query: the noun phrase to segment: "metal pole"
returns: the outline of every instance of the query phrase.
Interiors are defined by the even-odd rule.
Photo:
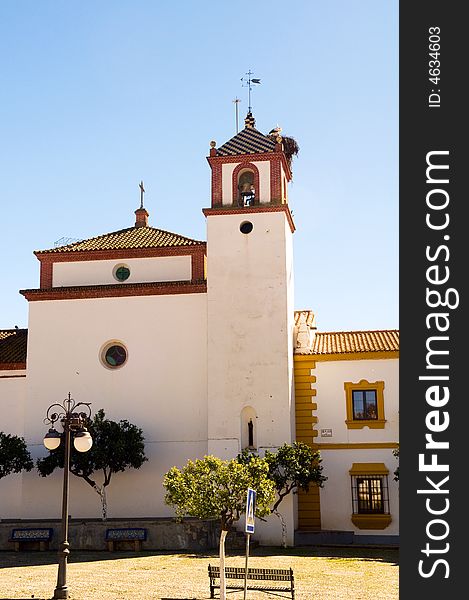
[[[68,537],[68,514],[69,492],[69,476],[70,454],[70,440],[71,436],[70,431],[69,415],[67,413],[64,420],[64,436],[65,448],[63,486],[62,511],[62,542],[58,553],[59,559],[57,585],[54,594],[53,599],[66,599],[69,597],[67,583],[67,565],[68,555],[70,555]]]
[[[246,600],[247,588],[248,565],[250,537],[251,534],[247,533],[246,536],[246,548],[245,567],[244,588],[244,593],[243,600]]]

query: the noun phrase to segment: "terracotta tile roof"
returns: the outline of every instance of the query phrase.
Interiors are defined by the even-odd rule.
[[[316,332],[312,348],[310,349],[309,353],[319,355],[378,352],[399,351],[399,330],[373,330],[369,331],[324,332]]]
[[[225,156],[243,154],[252,154],[259,153],[274,152],[275,148],[275,141],[270,137],[263,134],[253,127],[246,127],[223,145],[217,149],[217,156]]]
[[[205,244],[205,242],[196,240],[163,230],[148,226],[145,227],[131,227],[73,243],[66,245],[44,250],[38,250],[33,253],[37,254],[75,252],[102,250],[134,249],[139,248],[157,248],[181,246],[192,246]]]
[[[28,329],[9,329],[7,330],[0,330],[0,366],[14,368],[14,365],[25,365],[26,361],[27,343],[27,339]]]

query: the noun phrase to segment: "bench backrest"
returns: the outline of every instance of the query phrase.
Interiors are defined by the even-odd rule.
[[[29,541],[27,540],[36,541],[47,541],[52,538],[53,528],[16,528],[12,530],[11,536],[11,540],[20,541]]]
[[[275,569],[253,568],[248,568],[248,573],[247,578],[253,580],[278,581],[293,581],[293,569]],[[245,569],[241,567],[225,567],[225,579],[244,579],[245,575]],[[213,566],[209,565],[208,568],[210,578],[216,579],[220,579],[220,570],[218,566]]]
[[[122,540],[126,541],[133,540],[141,540],[145,541],[147,538],[147,528],[117,528],[113,529],[106,529],[106,540]]]

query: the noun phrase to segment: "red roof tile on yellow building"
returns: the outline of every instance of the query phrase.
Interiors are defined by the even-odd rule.
[[[295,325],[297,329],[302,325],[308,327],[311,335],[309,344],[298,344],[294,354],[305,354],[328,358],[341,357],[342,359],[355,358],[351,355],[367,355],[381,353],[393,353],[398,357],[399,347],[399,329],[385,330],[342,331],[334,332],[316,332],[315,317],[311,310],[303,310],[295,312]]]

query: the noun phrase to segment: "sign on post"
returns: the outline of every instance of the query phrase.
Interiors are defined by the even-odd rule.
[[[256,491],[248,487],[247,493],[245,526],[246,540],[245,574],[244,577],[244,596],[243,600],[246,600],[247,589],[248,569],[249,547],[250,534],[254,533],[255,527],[255,513]]]
[[[255,509],[256,495],[256,491],[248,487],[247,494],[246,509],[245,532],[250,534],[254,533],[255,527]]]

